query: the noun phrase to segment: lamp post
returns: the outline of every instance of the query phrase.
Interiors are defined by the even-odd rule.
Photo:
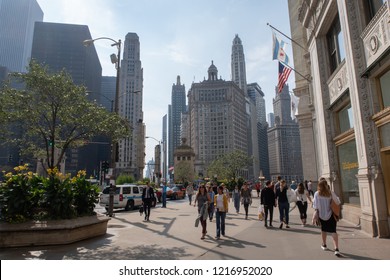
[[[100,38],[92,39],[88,39],[83,41],[83,45],[87,47],[93,44],[95,41],[100,40],[109,40],[113,42],[110,46],[116,46],[118,51],[116,57],[114,53],[110,56],[111,60],[112,63],[116,65],[116,71],[117,69],[116,78],[116,87],[114,107],[114,113],[118,113],[119,90],[120,74],[120,65],[121,45],[121,41],[120,39],[117,41],[111,38],[107,37],[98,37]],[[117,156],[118,150],[118,146],[117,148],[118,143],[113,141],[112,145],[111,164],[111,165],[113,169],[113,174],[115,178],[116,161],[117,163],[118,154]]]
[[[153,139],[158,142],[158,144],[155,148],[155,168],[155,172],[157,179],[157,185],[160,186],[161,174],[161,141],[153,137],[149,136],[145,136],[146,139],[150,138]]]

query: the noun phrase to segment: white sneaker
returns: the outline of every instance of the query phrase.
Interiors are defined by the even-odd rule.
[[[341,255],[338,248],[336,248],[334,253],[336,257],[337,255],[337,257],[341,256]]]
[[[326,244],[322,244],[321,247],[322,250],[326,251],[327,249],[327,245]]]

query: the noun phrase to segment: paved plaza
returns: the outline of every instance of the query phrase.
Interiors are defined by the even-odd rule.
[[[301,226],[297,207],[290,212],[290,229],[279,229],[279,211],[275,208],[274,215],[274,228],[265,228],[263,223],[257,219],[257,210],[260,201],[256,196],[249,210],[249,219],[245,221],[244,208],[240,208],[240,213],[236,214],[231,201],[226,222],[226,236],[219,240],[215,240],[216,226],[215,220],[207,223],[207,235],[205,240],[201,240],[201,227],[195,227],[194,223],[197,216],[197,208],[190,206],[187,199],[174,201],[168,200],[167,208],[161,208],[161,203],[152,209],[151,220],[145,223],[137,210],[130,211],[116,210],[108,225],[107,235],[67,245],[15,248],[8,248],[0,250],[0,259],[5,260],[37,259],[58,260],[66,259],[71,260],[126,260],[130,259],[179,260],[207,260],[211,259],[224,260],[254,260],[258,259],[279,260],[333,260],[337,259],[346,260],[390,260],[390,239],[383,239],[373,238],[363,233],[354,225],[342,220],[338,225],[339,245],[342,255],[339,259],[334,255],[331,237],[328,237],[329,252],[320,250],[321,241],[319,228],[310,225],[305,227]],[[97,211],[101,213],[106,211],[98,206]],[[309,208],[308,218],[313,214]]]

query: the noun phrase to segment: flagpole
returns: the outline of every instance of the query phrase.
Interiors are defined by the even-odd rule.
[[[297,42],[282,32],[274,27],[268,23],[267,24],[269,27],[270,25],[270,29],[271,28],[284,36],[297,45],[307,52],[308,50],[301,45]],[[294,68],[293,70],[295,71]]]
[[[309,82],[311,82],[311,79],[308,78],[304,76],[299,72],[297,71],[292,67],[288,65],[283,63],[284,62],[279,62],[281,63],[286,67],[287,67],[291,69],[300,76]]]

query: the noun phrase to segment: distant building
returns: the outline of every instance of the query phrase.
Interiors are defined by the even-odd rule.
[[[289,183],[292,181],[302,182],[304,180],[303,176],[302,163],[301,147],[299,129],[299,125],[291,119],[291,97],[289,93],[288,85],[285,85],[281,93],[276,93],[273,103],[275,116],[275,126],[268,128],[268,148],[269,154],[270,174],[271,180],[275,181],[279,175]]]
[[[267,119],[268,125],[269,127],[273,127],[275,124],[275,120],[274,113],[270,112],[272,113],[268,113],[267,115]]]
[[[31,58],[31,53],[34,31],[34,26],[35,22],[42,22],[43,18],[43,13],[39,5],[36,0],[0,0],[0,66],[4,66],[8,68],[10,72],[26,72]]]
[[[266,108],[265,104],[264,93],[260,87],[257,83],[252,83],[247,85],[248,95],[252,101],[255,105],[256,109],[256,128],[255,132],[257,136],[258,155],[253,155],[258,159],[259,165],[259,172],[254,174],[256,179],[260,176],[260,170],[265,178],[270,179],[269,163],[268,144],[268,133],[267,135],[268,125],[266,119]]]
[[[241,90],[235,82],[219,79],[217,67],[212,63],[208,70],[208,79],[198,83],[193,83],[188,93],[189,106],[190,140],[190,145],[194,150],[196,159],[195,164],[196,174],[207,174],[207,168],[209,164],[219,156],[237,150],[247,153],[248,148],[247,135],[245,98],[246,94]],[[248,173],[241,175],[247,179]]]
[[[130,136],[119,141],[118,146],[118,157],[116,161],[116,171],[118,174],[122,173],[133,176],[137,180],[142,179],[145,162],[145,128],[143,112],[143,70],[140,58],[140,42],[137,33],[128,33],[125,38],[123,56],[121,64],[120,79],[120,92],[118,104],[119,115],[125,118],[129,121],[132,130]]]
[[[116,90],[116,77],[114,76],[102,76],[101,83],[100,96],[98,96],[100,101],[99,103],[103,105],[102,106],[106,108],[106,110],[110,112],[114,112],[114,106]]]
[[[96,50],[94,46],[85,47],[82,42],[87,39],[91,39],[91,35],[88,26],[84,25],[66,24],[42,22],[36,22],[34,32],[31,57],[41,64],[47,65],[51,72],[56,73],[65,69],[71,76],[74,83],[78,85],[85,85],[91,93],[89,96],[90,100],[96,99],[100,103],[100,94],[102,70],[101,65]],[[99,154],[100,144],[89,144],[81,148],[67,150],[66,157],[65,170],[69,173],[74,174],[81,170],[86,170],[88,176],[92,175],[97,177],[100,167],[100,161],[102,158]],[[101,137],[93,138],[93,142],[101,142]]]
[[[187,144],[187,138],[182,138],[182,144],[177,147],[174,152],[174,183],[183,183],[190,182],[194,181],[196,175],[195,172],[195,154],[193,148]]]
[[[164,115],[162,119],[162,179],[166,180],[168,177],[168,169],[167,155],[167,151],[168,127],[168,122],[167,115]]]
[[[181,143],[181,114],[186,111],[186,98],[185,85],[181,84],[180,77],[181,76],[177,76],[177,83],[172,85],[171,101],[171,105],[169,115],[169,124],[168,129],[169,133],[168,146],[168,163],[170,167],[173,166],[174,162],[173,154],[175,150]]]

